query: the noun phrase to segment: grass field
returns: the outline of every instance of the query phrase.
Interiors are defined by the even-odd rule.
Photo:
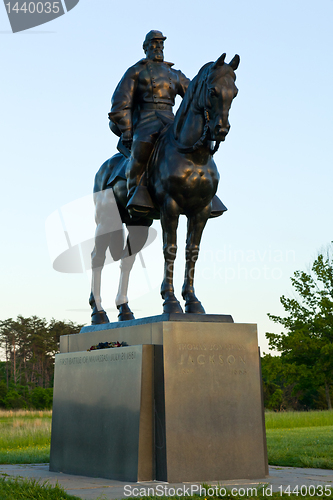
[[[333,411],[314,411],[310,412],[283,412],[279,413],[269,412],[265,413],[269,464],[283,466],[306,467],[333,469]],[[0,463],[4,464],[27,463],[45,463],[49,462],[51,423],[52,411],[8,411],[0,410]]]
[[[283,429],[311,427],[320,427],[333,426],[333,410],[329,411],[320,411],[298,412],[266,412],[265,417],[266,429]]]
[[[53,487],[45,483],[40,483],[34,480],[27,480],[7,478],[0,478],[0,499],[3,500],[72,500],[78,500],[78,497],[67,494],[64,489],[58,486]]]
[[[29,480],[6,478],[0,478],[0,500],[79,500],[79,497],[70,495],[65,492],[62,487],[57,486],[53,487],[45,483],[40,483],[34,480]],[[270,493],[266,494],[265,490],[260,487],[255,487],[251,486],[250,488],[242,488],[237,492],[229,490],[224,490],[222,495],[213,495],[204,497],[194,496],[186,496],[186,500],[221,500],[227,498],[231,498],[235,500],[248,500],[263,499],[267,500],[273,498],[298,498],[295,495],[286,493]],[[184,496],[146,496],[144,497],[126,497],[129,499],[133,498],[138,500],[138,498],[146,500],[184,500]],[[332,500],[333,494],[326,491],[325,496],[303,495],[300,497],[304,500],[309,500],[315,498],[324,498]],[[105,500],[107,496],[103,495],[95,500]],[[208,489],[209,485],[203,485]]]
[[[0,410],[0,463],[4,464],[27,463],[45,463],[49,462],[50,440],[52,411],[29,411],[25,410],[13,411]]]
[[[333,411],[314,411],[310,412],[295,412],[265,413],[268,456],[269,465],[274,465],[313,468],[333,469]]]
[[[317,412],[291,412],[277,413],[269,412],[265,413],[269,463],[273,465],[322,468],[333,469],[333,410]],[[49,463],[50,438],[52,411],[0,411],[0,463],[4,464],[27,463]],[[35,481],[14,480],[9,478],[0,478],[0,500],[32,500],[36,499],[47,500],[69,500],[77,498],[66,494],[62,488],[53,488],[45,484],[40,484]],[[282,496],[278,493],[267,496],[259,493],[257,497],[245,495],[231,496],[236,500],[254,498],[291,498],[288,494]],[[167,497],[147,497],[147,500],[160,500]],[[301,495],[302,499],[306,500],[315,497]],[[200,497],[188,497],[188,500],[198,500]],[[333,495],[325,495],[324,498],[333,498]],[[219,498],[214,496],[208,498],[212,500]],[[177,496],[172,499],[177,500]]]

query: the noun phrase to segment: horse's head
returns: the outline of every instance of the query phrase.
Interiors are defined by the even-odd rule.
[[[226,54],[224,54],[216,61],[205,64],[191,82],[176,115],[174,125],[174,138],[184,145],[177,147],[180,152],[187,153],[196,150],[204,145],[207,147],[207,139],[211,141],[216,141],[216,146],[211,152],[212,155],[217,149],[220,142],[224,140],[230,128],[228,117],[231,104],[238,91],[235,82],[236,78],[235,71],[239,65],[240,59],[236,54],[229,64],[224,62]],[[199,130],[193,127],[193,120],[197,120],[197,123],[203,127]],[[204,116],[204,120],[197,119],[199,115]]]
[[[235,55],[228,65],[224,60],[226,55],[225,53],[209,67],[207,74],[205,93],[205,109],[209,130],[209,136],[210,140],[219,142],[224,140],[229,131],[230,127],[228,116],[232,101],[236,97],[238,90],[235,84],[236,76],[235,71],[238,67],[240,60],[239,56]]]

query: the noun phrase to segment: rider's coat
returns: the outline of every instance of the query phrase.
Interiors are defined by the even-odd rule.
[[[112,97],[109,118],[118,128],[121,133],[128,131],[132,132],[136,140],[143,141],[148,137],[158,133],[164,125],[173,121],[174,117],[172,110],[177,93],[183,97],[190,81],[181,71],[172,68],[173,64],[166,62],[158,62],[146,59],[142,59],[127,70],[117,87]]]

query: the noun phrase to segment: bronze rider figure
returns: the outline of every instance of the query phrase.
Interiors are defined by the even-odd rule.
[[[109,114],[111,131],[122,138],[117,148],[123,153],[131,156],[126,170],[127,186],[127,208],[130,214],[141,216],[150,211],[146,203],[141,203],[139,196],[133,196],[148,162],[156,141],[163,128],[174,121],[173,107],[176,95],[184,96],[190,81],[181,71],[173,69],[173,63],[165,62],[163,53],[165,36],[160,31],[152,30],[146,36],[142,47],[147,56],[128,69],[117,86],[111,100],[111,110]],[[122,148],[121,143],[126,149]]]

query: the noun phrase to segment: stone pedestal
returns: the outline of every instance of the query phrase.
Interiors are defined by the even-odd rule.
[[[164,363],[165,419],[165,446],[166,466],[161,479],[171,482],[194,481],[215,481],[228,479],[261,478],[267,474],[267,463],[264,418],[262,405],[261,382],[256,326],[245,324],[210,324],[209,328],[199,323],[182,325],[169,323],[165,329],[163,343]]]
[[[77,352],[56,355],[50,463],[51,471],[95,477],[101,477],[126,481],[144,481],[153,479],[154,450],[153,437],[154,433],[153,420],[153,345],[141,345],[128,347],[84,352]]]
[[[254,479],[261,478],[268,474],[264,419],[256,325],[233,323],[231,316],[185,315],[168,315],[129,322],[120,326],[115,324],[84,328],[81,334],[63,337],[61,341],[62,354],[56,356],[54,404],[50,470],[131,481],[158,480],[172,482],[199,482],[249,478]],[[81,352],[97,342],[124,341],[131,345],[127,347],[87,352]]]

